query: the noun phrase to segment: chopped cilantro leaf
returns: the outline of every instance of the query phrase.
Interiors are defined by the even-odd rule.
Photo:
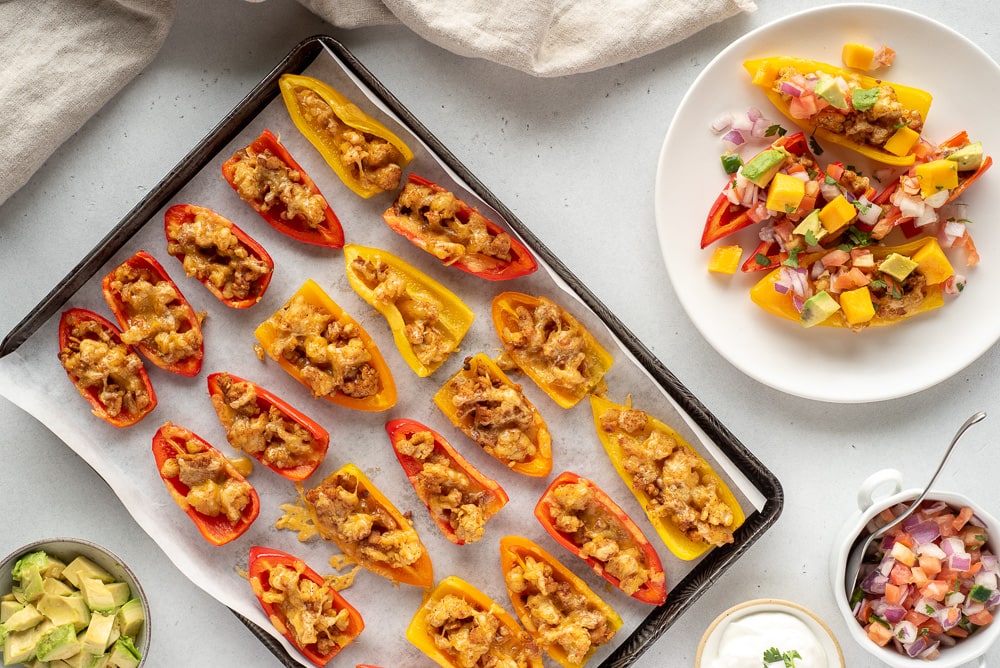
[[[765,133],[765,137],[778,136],[784,136],[788,131],[779,124],[772,124],[766,129]]]
[[[809,145],[815,156],[823,155],[824,150],[821,146],[816,139],[814,135],[810,135],[809,140]]]
[[[856,88],[852,90],[851,97],[852,106],[858,111],[865,111],[872,108],[878,100],[879,88],[866,89]]]
[[[785,652],[781,652],[777,648],[773,647],[763,651],[764,668],[771,664],[781,661],[786,668],[795,668],[794,660],[803,658],[796,650],[792,650]]]

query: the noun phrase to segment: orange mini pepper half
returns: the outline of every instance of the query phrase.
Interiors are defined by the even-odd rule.
[[[438,390],[434,397],[435,403],[450,421],[489,454],[515,472],[532,477],[546,477],[552,470],[551,435],[541,415],[524,395],[521,386],[511,381],[495,363],[482,352],[465,359],[463,367]],[[513,402],[512,414],[499,422],[496,407],[501,398],[505,401]],[[506,438],[501,442],[500,433],[511,430],[519,432],[516,439]]]
[[[495,601],[468,582],[456,576],[448,576],[437,584],[426,596],[407,627],[406,638],[427,656],[443,668],[461,668],[470,664],[466,655],[469,635],[477,637],[483,645],[478,665],[514,665],[525,668],[542,668],[541,650],[513,617]]]
[[[307,659],[316,666],[324,666],[362,633],[365,624],[360,613],[344,599],[342,595],[320,575],[297,557],[273,548],[254,546],[249,551],[248,573],[250,585],[263,610],[276,629]]]
[[[259,243],[225,217],[208,208],[189,204],[180,204],[169,208],[164,215],[164,227],[168,253],[181,262],[187,275],[195,278],[225,305],[240,309],[251,307],[262,299],[273,275],[274,261]]]
[[[385,427],[398,460],[417,495],[427,508],[434,522],[449,541],[459,546],[482,539],[486,524],[508,502],[508,495],[497,482],[483,474],[454,449],[442,435],[415,420],[403,418],[389,421]]]
[[[416,530],[408,520],[356,465],[349,463],[327,476],[318,486],[306,491],[304,496],[320,536],[336,544],[347,557],[371,572],[395,582],[422,587],[433,586],[433,569],[431,559]]]
[[[317,186],[270,130],[265,129],[251,144],[239,150],[222,165],[222,176],[244,200],[272,227],[283,234],[303,243],[330,248],[341,248],[344,243],[344,234],[340,221]]]
[[[158,472],[174,501],[190,518],[204,538],[213,545],[220,546],[233,541],[247,531],[258,516],[260,507],[258,494],[252,486],[221,453],[198,435],[181,426],[165,423],[155,434],[152,441],[152,449]],[[192,477],[204,479],[200,484],[188,485],[184,480],[188,471],[192,471]],[[212,469],[217,469],[217,473],[207,474]]]
[[[565,309],[544,296],[535,297],[519,292],[503,292],[492,299],[492,318],[495,330],[507,353],[518,367],[561,407],[570,408],[602,385],[604,377],[613,364],[613,358],[584,326]]]
[[[227,432],[227,438],[233,447],[249,455],[266,467],[285,478],[297,482],[309,477],[325,459],[330,439],[329,433],[317,423],[271,392],[248,380],[223,372],[215,372],[207,377],[208,393],[221,423]]]
[[[581,579],[535,542],[520,536],[506,536],[500,540],[500,559],[507,592],[515,612],[525,629],[551,658],[565,668],[578,668],[584,665],[598,649],[612,640],[623,623],[621,617]]]
[[[396,346],[404,360],[418,376],[425,377],[434,373],[459,346],[474,320],[475,314],[459,297],[438,282],[392,254],[379,249],[349,244],[344,247],[346,273],[349,283],[358,295],[383,315],[388,323]]]
[[[157,399],[142,360],[132,347],[125,344],[117,327],[99,314],[80,308],[71,308],[61,314],[58,331],[59,358],[69,378],[83,398],[90,403],[94,415],[119,428],[136,424],[156,407]]]
[[[625,593],[642,602],[657,605],[664,603],[667,597],[665,573],[659,556],[647,537],[623,509],[592,481],[567,470],[555,478],[539,499],[534,509],[534,515],[546,532],[562,546],[589,565],[594,572]],[[611,553],[606,548],[613,542],[615,548]]]
[[[382,411],[391,408],[397,401],[396,386],[390,370],[377,346],[365,330],[320,288],[315,281],[307,280],[282,307],[256,328],[255,335],[265,352],[294,378],[311,390],[313,395],[345,407],[365,411]]]
[[[686,560],[694,559],[714,547],[734,542],[733,532],[744,522],[744,514],[732,492],[706,461],[673,429],[661,421],[629,406],[616,405],[607,399],[591,396],[591,404],[597,433],[613,465],[644,509],[651,523],[668,549],[678,558]],[[693,491],[688,481],[696,479],[699,500],[675,506],[676,498],[663,498],[661,490],[682,488],[677,492],[682,498]],[[680,470],[682,478],[663,479],[664,473]],[[646,479],[650,471],[654,471],[653,479]]]
[[[195,376],[201,371],[204,354],[204,343],[201,325],[201,319],[159,262],[146,251],[140,250],[106,275],[102,282],[103,295],[122,330],[122,340],[133,346],[156,366],[169,372],[185,376]]]
[[[402,170],[414,157],[413,153],[403,141],[383,124],[368,115],[338,91],[326,83],[309,76],[286,73],[279,78],[279,88],[290,118],[302,134],[317,150],[345,185],[361,197],[368,198],[385,191],[394,191],[401,181]]]

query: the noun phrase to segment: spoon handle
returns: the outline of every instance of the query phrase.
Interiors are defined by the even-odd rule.
[[[922,492],[901,515],[888,524],[882,527],[873,533],[872,538],[879,538],[891,529],[906,520],[917,508],[931,489],[933,485],[959,439],[969,427],[985,418],[986,414],[983,410],[970,416],[955,434],[937,468]]]

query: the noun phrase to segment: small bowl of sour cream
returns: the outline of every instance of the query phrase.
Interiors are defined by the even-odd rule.
[[[718,616],[707,629],[699,644],[695,660],[695,668],[759,668],[763,665],[784,665],[780,658],[782,654],[798,653],[794,665],[798,668],[846,668],[840,646],[827,625],[808,609],[794,602],[777,599],[757,599],[735,605]],[[770,661],[768,653],[777,650],[777,655]]]

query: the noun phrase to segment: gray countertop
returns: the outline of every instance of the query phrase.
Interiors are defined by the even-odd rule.
[[[743,375],[704,341],[676,299],[659,250],[653,207],[654,178],[659,151],[674,111],[699,72],[722,49],[748,31],[796,10],[828,4],[808,0],[762,1],[756,13],[738,16],[648,57],[588,74],[542,80],[483,61],[459,57],[421,40],[402,26],[335,30],[291,0],[249,3],[238,0],[180,0],[173,29],[153,63],[63,145],[21,191],[0,207],[0,332],[8,332],[300,39],[322,32],[339,39],[558,256],[781,481],[787,498],[779,521],[680,618],[636,666],[692,666],[699,637],[715,616],[735,603],[757,598],[784,598],[810,607],[833,628],[851,668],[880,665],[849,638],[828,584],[828,561],[835,534],[855,508],[855,491],[868,474],[891,465],[914,487],[927,478],[955,428],[977,409],[996,413],[970,434],[938,481],[941,488],[966,489],[988,509],[1000,510],[1000,488],[985,470],[998,471],[997,455],[989,449],[1000,413],[993,402],[1000,356],[994,348],[946,382],[909,397],[870,404],[823,404],[782,394]],[[139,528],[107,485],[45,427],[5,400],[0,402],[0,480],[5,508],[0,554],[43,536],[78,535],[112,546],[138,573],[157,609],[152,668],[204,664],[222,667],[273,665],[273,657],[227,609],[189,582]],[[895,0],[885,3],[916,11],[951,26],[1000,61],[1000,5],[989,0],[949,2]],[[989,652],[990,663],[1000,663],[1000,647]]]

